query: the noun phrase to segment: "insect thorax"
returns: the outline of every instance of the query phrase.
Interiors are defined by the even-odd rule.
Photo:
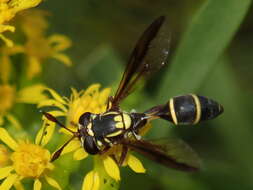
[[[128,113],[122,112],[109,111],[102,114],[98,114],[92,121],[92,126],[91,128],[93,132],[95,137],[99,140],[99,139],[115,137],[124,134],[132,125],[132,121],[131,117]]]
[[[130,131],[133,125],[133,121],[130,114],[125,112],[117,111],[108,111],[101,114],[94,114],[87,112],[82,115],[79,120],[79,130],[81,143],[84,148],[88,153],[92,154],[96,154],[101,151],[106,147],[112,146],[114,144],[118,144],[119,142],[124,136],[126,132]]]

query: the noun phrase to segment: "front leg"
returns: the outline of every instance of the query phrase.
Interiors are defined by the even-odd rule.
[[[99,155],[102,155],[106,153],[111,147],[110,146],[106,146],[103,150],[99,152]]]
[[[126,158],[128,152],[128,148],[127,147],[123,145],[121,154],[119,160],[116,158],[115,154],[110,155],[118,165],[118,166],[122,166]]]
[[[122,166],[126,158],[128,151],[128,147],[123,145],[122,148],[122,152],[119,160],[118,163],[119,166]]]
[[[119,165],[117,166],[122,166],[126,158],[128,151],[128,149],[125,145],[124,147],[123,145],[122,150],[119,160],[116,158],[115,154],[111,154],[107,156],[109,156]],[[107,146],[109,147],[105,147],[103,150],[99,152],[99,155],[102,155],[108,152],[108,150],[112,147]]]

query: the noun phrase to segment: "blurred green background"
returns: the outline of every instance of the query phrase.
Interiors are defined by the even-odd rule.
[[[44,65],[43,79],[48,86],[67,96],[70,94],[70,87],[74,87],[80,90],[95,82],[101,83],[104,87],[111,86],[116,89],[126,63],[136,41],[147,26],[157,17],[161,15],[166,15],[172,36],[171,55],[168,61],[172,65],[161,70],[146,83],[145,88],[133,94],[122,105],[127,110],[135,109],[141,112],[152,106],[166,102],[172,96],[189,93],[195,93],[211,97],[221,103],[225,109],[224,114],[215,120],[194,126],[175,127],[163,121],[153,122],[154,127],[149,133],[147,138],[159,138],[168,136],[172,133],[183,139],[198,152],[203,162],[203,167],[201,171],[196,173],[185,173],[165,168],[142,157],[147,170],[147,174],[136,174],[128,168],[121,169],[122,173],[121,189],[128,189],[135,188],[149,190],[161,190],[165,189],[178,190],[208,190],[215,189],[244,190],[253,189],[253,134],[253,103],[252,99],[253,91],[253,52],[253,10],[250,6],[251,0],[183,0],[151,1],[147,0],[135,1],[131,0],[125,1],[108,0],[110,1],[84,0],[68,1],[55,0],[42,3],[39,8],[49,11],[52,15],[48,18],[50,25],[49,33],[59,33],[64,34],[72,39],[74,45],[67,52],[73,60],[73,67],[68,68],[57,62]],[[76,189],[80,184],[85,173],[90,167],[89,162],[84,161],[78,172],[72,173],[70,189]],[[57,69],[57,76],[54,74]]]

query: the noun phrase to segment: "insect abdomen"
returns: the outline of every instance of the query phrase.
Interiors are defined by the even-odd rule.
[[[192,94],[188,95],[178,96],[170,99],[168,103],[169,111],[171,119],[172,122],[177,125],[180,124],[195,124],[201,121],[212,119],[216,117],[222,113],[223,112],[223,108],[221,105],[214,101],[208,98],[203,96],[199,96],[194,94]]]

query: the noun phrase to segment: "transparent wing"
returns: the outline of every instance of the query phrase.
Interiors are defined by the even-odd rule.
[[[165,16],[161,16],[154,21],[144,32],[138,41],[131,55],[122,78],[116,93],[112,101],[112,108],[117,107],[121,100],[122,100],[132,92],[136,83],[141,78],[150,74],[158,70],[163,66],[164,66],[169,53],[170,35],[169,35],[166,27],[162,27],[165,20]]]
[[[181,140],[177,139],[161,139],[163,140],[150,141],[140,140],[136,141],[126,140],[122,143],[126,145],[131,149],[145,156],[150,159],[163,165],[167,167],[176,169],[184,171],[195,171],[199,170],[201,163],[199,158],[197,154],[185,143]]]

